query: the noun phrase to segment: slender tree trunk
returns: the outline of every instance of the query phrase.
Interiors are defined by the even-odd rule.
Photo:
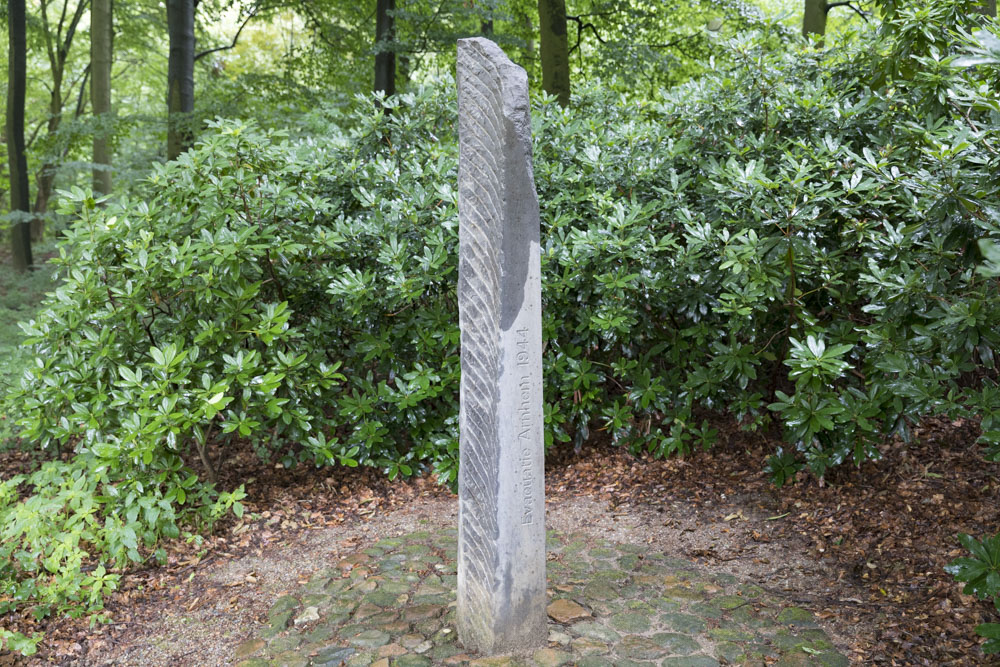
[[[70,16],[69,14],[70,0],[63,0],[59,22],[54,28],[49,22],[48,7],[48,0],[40,0],[40,14],[43,36],[52,76],[52,81],[47,128],[47,137],[54,139],[60,127],[64,102],[62,91],[66,69],[66,64],[78,26],[89,5],[89,0],[78,0]],[[48,202],[52,192],[55,178],[55,171],[63,156],[50,156],[39,170],[36,179],[36,196],[31,226],[33,238],[40,239],[43,235]],[[64,21],[68,15],[70,20],[64,26]]]
[[[481,22],[480,31],[481,35],[492,40],[494,37],[494,24],[495,0],[487,0],[483,3],[486,9],[486,14],[484,18]]]
[[[804,36],[815,35],[823,36],[825,33],[828,9],[826,0],[805,0],[802,31]]]
[[[194,0],[167,0],[167,16],[169,40],[168,77],[168,159],[173,160],[189,148],[193,140],[188,123],[188,116],[194,109],[194,67],[195,47],[194,24]]]
[[[112,0],[92,0],[91,27],[91,101],[93,114],[98,121],[93,140],[93,190],[103,194],[108,194],[112,191],[111,157],[108,138],[110,133],[112,42]]]
[[[6,132],[11,188],[11,212],[21,211],[25,214],[30,213],[28,177],[24,135],[24,120],[26,85],[26,11],[25,0],[8,0],[9,60],[6,118]],[[13,265],[18,271],[26,271],[32,264],[30,224],[26,221],[16,221],[11,228]]]
[[[375,72],[374,91],[383,92],[387,98],[395,94],[395,53],[390,45],[395,37],[395,25],[394,20],[395,0],[377,0],[375,50]]]
[[[55,176],[56,164],[52,162],[45,162],[40,168],[36,177],[36,195],[33,209],[34,217],[31,223],[31,235],[34,240],[40,240],[44,233],[45,215],[47,211],[47,204],[52,192]],[[57,133],[60,125],[63,105],[62,87],[64,67],[61,61],[53,71],[53,87],[50,95],[49,110],[49,118],[47,124],[47,136],[52,137]]]
[[[562,106],[568,106],[570,99],[570,77],[566,11],[565,0],[538,0],[540,49],[543,89],[548,93],[556,96]]]

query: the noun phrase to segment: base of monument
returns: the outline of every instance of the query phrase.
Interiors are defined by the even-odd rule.
[[[509,627],[496,629],[492,632],[485,628],[475,628],[459,610],[458,617],[458,642],[467,650],[486,656],[498,656],[505,655],[517,657],[526,657],[547,646],[548,632],[546,625],[547,618],[543,615],[541,619],[532,619]]]

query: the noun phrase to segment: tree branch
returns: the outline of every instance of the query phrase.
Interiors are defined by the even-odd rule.
[[[50,24],[48,19],[47,12],[48,4],[47,0],[41,0],[41,13],[43,28],[43,35],[45,40],[47,53],[51,67],[54,71],[56,67],[55,49],[53,47],[53,43]]]
[[[89,62],[84,71],[84,74],[80,86],[77,104],[74,116],[74,119],[78,119],[82,114],[85,108],[86,102],[86,97],[85,93],[88,79],[90,73],[91,65]]]
[[[90,69],[91,64],[88,62],[83,71],[69,82],[67,88],[74,88],[81,79],[81,78],[85,79],[89,75]]]
[[[30,139],[26,143],[26,149],[30,149],[34,141],[37,137],[40,130],[46,123],[48,119],[43,117],[36,125],[30,136]]]
[[[429,39],[429,27],[435,23],[445,6],[446,0],[442,0],[437,6],[437,7],[431,16],[420,26],[419,30],[421,34],[421,42],[418,48],[411,52],[416,53],[426,53]]]
[[[855,12],[867,23],[868,21],[868,15],[850,1],[839,1],[837,2],[827,3],[825,9],[827,13],[832,8],[844,6],[849,8]]]
[[[590,15],[573,16],[567,15],[567,20],[573,20],[577,25],[577,40],[575,45],[569,49],[568,54],[572,54],[581,44],[583,31],[590,28],[597,40],[602,44],[606,44],[606,41],[601,37],[593,23],[583,23],[583,16],[588,16]]]
[[[243,22],[234,36],[231,44],[213,48],[199,53],[195,55],[194,60],[196,62],[203,57],[216,52],[233,49],[237,44],[240,35],[250,20],[256,16],[258,10],[254,9]]]
[[[695,33],[678,38],[673,41],[663,44],[646,44],[647,47],[652,48],[670,48],[679,44],[683,42],[694,38],[700,35],[702,33]]]
[[[76,30],[89,3],[89,0],[80,0],[75,11],[67,30],[65,38],[61,46],[61,52],[58,54],[60,58],[61,64],[64,64],[68,56]]]
[[[62,32],[65,20],[68,7],[69,0],[64,0],[59,21],[57,27],[56,34],[55,36],[57,41],[62,41]]]

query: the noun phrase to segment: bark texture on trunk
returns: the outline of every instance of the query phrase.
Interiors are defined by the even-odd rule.
[[[167,0],[167,13],[169,44],[168,73],[168,159],[173,160],[190,147],[192,140],[187,117],[194,109],[194,69],[195,47],[194,24],[194,0]]]
[[[485,11],[480,27],[480,34],[492,40],[494,35],[494,26],[495,0],[487,0],[483,4]]]
[[[817,35],[821,36],[825,35],[827,19],[827,5],[826,0],[805,0],[802,31],[804,36]]]
[[[565,0],[538,0],[539,19],[540,53],[542,70],[543,88],[546,92],[557,97],[561,106],[568,106],[570,101],[570,77],[566,9]]]
[[[24,119],[26,84],[26,11],[25,0],[8,0],[9,60],[6,118],[6,130],[11,192],[11,211],[20,211],[26,214],[30,212],[30,200],[24,134]],[[28,221],[17,221],[11,228],[13,266],[20,271],[26,271],[32,264],[31,239],[31,227]]]
[[[375,92],[383,92],[387,98],[395,94],[395,79],[396,73],[395,52],[391,49],[390,44],[395,38],[395,25],[394,20],[395,0],[377,0],[375,48],[375,73],[374,88]]]
[[[112,191],[111,156],[109,146],[111,99],[112,30],[112,0],[92,0],[91,29],[91,101],[93,114],[100,121],[94,135],[93,144],[93,162],[97,165],[93,170],[93,187],[95,191],[107,195]]]

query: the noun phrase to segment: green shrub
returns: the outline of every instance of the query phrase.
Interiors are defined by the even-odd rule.
[[[160,537],[179,537],[182,518],[202,530],[229,511],[242,515],[243,487],[215,496],[210,487],[196,485],[197,479],[177,466],[138,478],[128,478],[105,462],[81,453],[72,463],[48,462],[32,475],[19,475],[0,483],[0,615],[28,607],[38,620],[54,612],[76,616],[101,610],[105,593],[116,589],[124,566],[151,558],[165,560],[165,552],[151,550]],[[42,637],[40,632],[31,637],[5,629],[0,634],[0,643],[27,656],[33,653]]]
[[[1000,614],[1000,534],[980,541],[966,534],[959,534],[959,542],[970,552],[971,557],[958,558],[947,566],[946,570],[961,582],[966,582],[963,592],[968,595],[975,595],[978,599],[992,601],[996,611]],[[982,646],[984,653],[1000,653],[1000,623],[986,623],[975,626],[976,633],[988,640]]]
[[[713,443],[706,411],[730,411],[747,430],[780,426],[787,444],[768,463],[776,482],[791,480],[804,465],[818,477],[842,463],[875,457],[882,442],[930,413],[982,417],[985,444],[996,434],[1000,403],[995,361],[1000,293],[976,249],[1000,239],[995,193],[997,122],[996,68],[925,54],[927,79],[870,81],[881,47],[871,36],[822,52],[804,47],[778,53],[750,35],[727,44],[735,68],[713,72],[650,103],[591,86],[566,110],[543,98],[534,109],[535,175],[541,205],[546,442],[584,442],[597,429],[626,446],[669,456]],[[66,194],[64,210],[78,212],[56,261],[65,280],[26,329],[35,360],[6,402],[25,440],[75,453],[77,466],[100,471],[117,494],[102,493],[101,517],[116,517],[148,543],[237,500],[205,486],[236,437],[287,463],[377,465],[394,477],[432,465],[444,483],[456,480],[459,353],[456,298],[457,250],[455,100],[447,84],[392,100],[389,116],[371,100],[361,105],[336,141],[290,140],[248,122],[222,121],[180,160],[159,168],[127,198],[101,206],[82,190]],[[29,555],[6,575],[9,587],[27,585],[49,555],[22,530],[3,543]],[[106,519],[89,558],[115,561],[135,555]],[[123,499],[132,490],[158,511],[127,516]],[[65,494],[63,482],[40,482],[31,498]],[[39,609],[56,605],[44,592],[29,593]],[[90,591],[65,589],[65,600],[82,600]]]

